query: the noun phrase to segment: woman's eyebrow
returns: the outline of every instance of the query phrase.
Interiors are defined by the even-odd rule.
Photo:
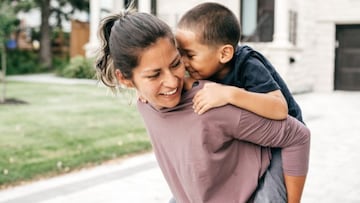
[[[145,73],[143,74],[147,74],[161,71],[161,68],[150,68],[141,72]]]

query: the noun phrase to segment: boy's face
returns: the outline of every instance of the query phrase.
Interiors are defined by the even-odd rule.
[[[189,30],[183,29],[177,29],[175,34],[179,51],[181,55],[186,68],[192,78],[197,79],[207,79],[210,77],[221,77],[221,70],[222,65],[219,60],[220,55],[221,53],[219,48],[212,47],[200,43],[198,37],[195,32]]]

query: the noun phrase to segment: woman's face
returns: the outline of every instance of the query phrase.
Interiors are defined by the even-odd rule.
[[[181,56],[173,43],[167,38],[160,38],[151,46],[141,54],[139,65],[133,69],[133,76],[131,81],[129,81],[133,87],[135,87],[139,95],[157,109],[168,108],[174,107],[179,103],[184,83],[185,68],[181,60]]]

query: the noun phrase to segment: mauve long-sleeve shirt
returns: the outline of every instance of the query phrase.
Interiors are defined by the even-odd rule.
[[[291,117],[281,121],[269,120],[248,111],[229,105],[212,109],[201,115],[197,115],[192,108],[192,99],[196,92],[203,87],[205,81],[199,81],[199,85],[184,93],[180,104],[174,108],[157,110],[147,103],[138,102],[138,109],[142,116],[152,143],[157,160],[164,176],[170,188],[178,203],[238,203],[247,202],[256,189],[259,180],[269,165],[271,158],[270,147],[281,147],[284,173],[293,176],[303,176],[307,174],[309,160],[310,138],[310,131],[302,123]]]

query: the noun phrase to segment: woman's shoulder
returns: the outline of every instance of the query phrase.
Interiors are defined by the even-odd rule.
[[[210,83],[213,81],[205,80],[197,80],[190,77],[186,77],[184,81],[184,87],[185,91],[198,91],[198,89],[200,89],[205,85],[203,84]]]

